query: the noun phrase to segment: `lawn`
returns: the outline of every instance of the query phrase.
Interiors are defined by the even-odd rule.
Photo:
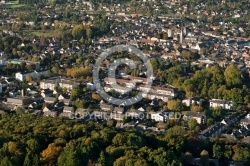
[[[23,30],[24,33],[33,35],[39,37],[43,36],[46,37],[56,37],[57,33],[53,30]]]

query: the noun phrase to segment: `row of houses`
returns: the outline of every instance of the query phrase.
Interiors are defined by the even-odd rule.
[[[229,126],[233,126],[237,124],[239,121],[239,116],[232,114],[233,115],[229,115],[224,118],[221,122],[217,122],[214,124],[210,126],[201,132],[199,133],[199,137],[202,139],[214,138],[219,137],[222,133],[223,132],[228,129]]]
[[[160,99],[167,102],[170,99],[172,99],[178,96],[178,92],[177,89],[169,87],[153,86],[147,86],[147,85],[149,81],[147,78],[137,77],[129,76],[128,79],[120,79],[110,78],[108,77],[104,78],[104,81],[106,85],[104,88],[105,91],[108,92],[112,90],[114,90],[122,94],[126,93],[132,89],[133,88],[134,88],[139,91],[143,92],[142,95],[142,97],[147,98],[152,100],[155,99]],[[122,86],[113,86],[115,85],[120,85]],[[125,87],[123,86],[122,85],[125,85]]]
[[[47,69],[39,69],[41,70],[29,71],[19,72],[15,74],[16,81],[17,80],[22,81],[26,81],[27,76],[31,76],[33,80],[34,78],[34,80],[36,79],[40,76],[46,76],[51,72]]]

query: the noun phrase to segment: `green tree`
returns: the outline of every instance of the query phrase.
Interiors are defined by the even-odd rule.
[[[167,103],[167,108],[172,111],[182,111],[183,107],[183,105],[181,101],[182,100],[176,99],[178,100],[169,100]]]
[[[221,158],[223,154],[223,152],[221,146],[222,145],[217,144],[214,144],[213,147],[213,157],[218,159],[222,159]]]
[[[149,61],[149,63],[151,63],[153,70],[154,73],[158,71],[159,67],[159,63],[160,64],[158,59],[156,58],[150,58]]]
[[[86,34],[86,31],[83,25],[82,24],[78,24],[80,25],[77,25],[73,28],[72,33],[72,34],[74,37],[74,38],[78,40],[82,38],[81,37],[85,38]]]
[[[86,34],[87,38],[91,39],[92,35],[92,29],[90,27],[86,29]]]
[[[195,119],[191,119],[188,121],[188,125],[191,130],[193,130],[197,127],[195,126],[198,126],[197,120]]]
[[[176,66],[169,68],[167,71],[168,75],[167,73],[167,81],[169,84],[173,84],[173,82],[181,76],[182,72],[182,70],[180,66]]]
[[[71,92],[70,99],[73,100],[77,99],[79,97],[80,93],[80,92],[79,88],[73,88]]]
[[[1,162],[0,166],[1,165],[2,166],[14,166],[11,161],[8,157],[5,157]]]
[[[106,166],[107,164],[106,155],[105,157],[105,152],[103,151],[101,151],[100,156],[98,160],[98,163],[102,166]]]
[[[228,160],[232,159],[231,158],[233,153],[232,154],[232,149],[231,145],[225,145],[224,152],[224,157]]]
[[[228,87],[234,87],[242,84],[241,73],[241,71],[233,64],[231,64],[231,65],[227,67],[224,73],[226,83]]]
[[[39,156],[35,153],[28,152],[25,157],[25,159],[23,165],[26,166],[38,166],[39,164]]]

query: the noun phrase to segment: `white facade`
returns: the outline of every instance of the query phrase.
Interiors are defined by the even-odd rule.
[[[128,91],[126,88],[120,87],[119,86],[114,88],[110,86],[105,86],[104,89],[107,93],[108,92],[112,90],[116,90],[115,91],[120,93],[123,94],[127,93]]]
[[[163,122],[165,120],[164,116],[161,115],[161,112],[156,112],[158,113],[152,113],[151,115],[151,119],[156,121],[159,122]]]
[[[227,101],[219,99],[214,99],[210,100],[210,107],[212,108],[221,107],[222,109],[231,110],[233,107],[233,102],[231,101]]]
[[[55,77],[57,78],[51,78],[46,80],[42,80],[40,83],[40,88],[43,89],[47,89],[54,90],[54,88],[58,86],[62,88],[65,88],[69,91],[71,91],[73,88],[78,86],[79,84],[75,82],[74,81],[69,79],[59,78]]]
[[[24,73],[19,72],[15,74],[15,78],[20,81],[26,81],[26,76],[29,75],[34,79],[37,79],[39,75],[47,75],[49,71],[47,70],[42,71],[38,72],[36,71]]]
[[[193,104],[196,104],[200,106],[202,105],[202,100],[200,100],[198,101],[191,98],[186,99],[182,100],[182,102],[185,106],[189,107]]]

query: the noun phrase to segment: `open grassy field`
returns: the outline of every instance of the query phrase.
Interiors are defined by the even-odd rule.
[[[57,37],[58,33],[56,31],[52,30],[23,30],[23,32],[29,35],[29,34],[32,35],[39,37],[43,36],[46,37]]]

